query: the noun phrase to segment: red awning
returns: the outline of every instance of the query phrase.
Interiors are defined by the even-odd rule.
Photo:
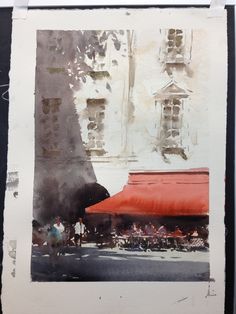
[[[128,184],[124,187],[122,191],[107,199],[87,208],[85,212],[90,213],[119,214],[136,215],[180,216],[192,216],[207,215],[209,210],[209,174],[208,169],[195,169],[183,171],[165,172],[142,172],[130,173]]]

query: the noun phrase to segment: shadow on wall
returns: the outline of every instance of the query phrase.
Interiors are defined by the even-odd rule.
[[[35,217],[41,223],[48,223],[54,218],[59,215],[62,219],[72,223],[75,222],[77,217],[83,217],[85,213],[85,208],[92,205],[97,203],[109,197],[110,196],[107,190],[101,185],[97,183],[86,183],[82,186],[78,188],[79,187],[69,188],[65,183],[61,188],[58,181],[58,180],[54,178],[45,178],[42,185],[38,190],[38,192],[35,196],[35,204],[39,203],[34,210],[37,211],[37,207],[40,208],[40,214],[38,215],[34,211]]]

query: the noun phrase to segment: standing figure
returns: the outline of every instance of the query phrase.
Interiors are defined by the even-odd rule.
[[[78,242],[79,240],[79,245],[81,248],[82,242],[82,237],[85,231],[85,224],[84,226],[83,221],[81,217],[79,217],[78,220],[75,225],[75,237],[74,235],[75,246],[78,246]]]
[[[55,224],[53,225],[58,231],[60,234],[62,240],[63,237],[63,233],[65,229],[64,225],[61,223],[61,220],[59,216],[55,218]]]
[[[61,237],[60,233],[57,228],[53,227],[55,226],[51,226],[48,228],[47,239],[47,243],[49,252],[50,260],[51,263],[53,267],[55,267],[59,257],[60,253],[61,241]]]
[[[164,224],[165,225],[161,225],[157,231],[158,235],[159,243],[159,247],[162,249],[166,249],[168,246],[168,241],[167,237],[168,233],[166,225]]]
[[[52,226],[57,230],[58,236],[58,240],[59,254],[65,255],[64,254],[64,246],[65,232],[65,228],[61,221],[61,219],[58,215],[55,219],[55,224]]]

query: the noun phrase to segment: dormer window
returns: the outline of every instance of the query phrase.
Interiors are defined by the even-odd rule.
[[[174,137],[179,136],[180,132],[181,125],[180,122],[180,106],[175,104],[179,103],[180,105],[180,101],[177,99],[166,99],[163,101],[162,108],[162,114],[163,118],[162,125],[164,131],[165,129],[166,133],[166,137],[172,136]]]
[[[161,153],[165,161],[169,161],[166,156],[167,154],[176,155],[180,155],[183,159],[187,159],[185,152],[185,147],[183,147],[182,130],[182,118],[184,114],[184,110],[185,100],[188,96],[188,93],[184,89],[179,87],[176,82],[172,80],[172,81],[155,94],[156,104],[160,102],[161,108],[161,118],[159,140],[160,138],[160,147]]]

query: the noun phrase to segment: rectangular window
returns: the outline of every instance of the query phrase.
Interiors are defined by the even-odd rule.
[[[163,131],[162,133],[167,140],[171,137],[176,138],[175,140],[178,141],[180,135],[181,123],[181,119],[180,115],[181,111],[180,107],[181,103],[181,100],[177,98],[172,98],[174,99],[165,99],[162,104],[162,127]],[[175,144],[177,143],[172,143]]]
[[[180,63],[184,62],[184,33],[182,29],[169,29],[167,32],[166,43],[167,61],[173,62],[176,63]]]
[[[105,154],[106,153],[104,149],[104,125],[105,111],[106,99],[104,98],[96,98],[92,99],[87,99],[88,122],[87,126],[88,134],[87,138],[87,142],[85,145],[87,153],[90,156],[101,156]]]

